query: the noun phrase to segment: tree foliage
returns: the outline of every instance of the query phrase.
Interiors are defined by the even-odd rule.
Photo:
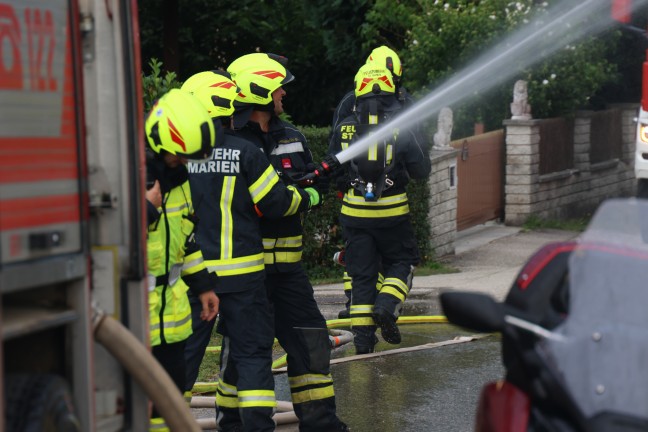
[[[545,13],[556,1],[512,0],[403,0],[395,3],[389,0],[377,0],[368,16],[368,24],[364,34],[376,36],[387,34],[396,35],[396,43],[400,48],[405,70],[404,83],[421,96],[432,90],[463,67],[470,67],[470,62],[506,35]],[[618,32],[611,31],[597,37],[592,37],[569,46],[554,56],[525,69],[518,70],[514,77],[493,88],[476,95],[466,102],[452,107],[455,112],[455,136],[471,135],[473,122],[484,122],[488,130],[501,127],[502,120],[510,117],[509,104],[512,98],[513,83],[520,78],[529,82],[529,96],[535,118],[552,117],[591,107],[596,95],[601,89],[619,82],[616,60],[609,58],[618,46]]]
[[[362,0],[241,0],[235,4],[219,0],[177,0],[176,17],[179,29],[177,35],[179,66],[175,72],[182,81],[195,73],[211,69],[224,69],[239,56],[253,52],[270,52],[286,56],[289,60],[289,69],[297,78],[286,87],[285,107],[297,124],[326,126],[330,123],[334,109],[342,95],[352,87],[355,72],[368,56],[362,50],[362,41],[356,35],[371,1]],[[152,57],[164,59],[165,22],[164,17],[170,2],[163,0],[139,0],[142,42],[142,54],[145,64]],[[164,64],[173,64],[165,59]]]
[[[420,98],[431,91],[511,31],[528,23],[559,0],[272,0],[241,0],[234,6],[221,0],[139,0],[143,57],[145,65],[153,57],[163,59],[165,64],[174,65],[165,59],[164,43],[169,41],[169,32],[176,35],[178,63],[177,76],[182,80],[199,71],[226,67],[235,58],[251,52],[273,52],[290,58],[289,68],[297,79],[287,86],[286,109],[297,124],[323,126],[330,124],[333,110],[340,98],[352,87],[354,74],[374,47],[385,44],[399,52],[405,68],[404,85]],[[521,79],[529,80],[529,94],[535,118],[560,115],[575,109],[596,108],[621,97],[626,101],[636,101],[643,50],[612,31],[569,47],[550,59],[518,72],[515,77],[497,87],[476,95],[467,103],[455,107],[455,134],[472,131],[473,121],[485,122],[488,129],[500,128],[502,119],[510,117],[509,107],[514,80]],[[176,21],[177,35],[169,24],[170,17]]]

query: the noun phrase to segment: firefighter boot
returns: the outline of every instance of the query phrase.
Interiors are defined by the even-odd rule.
[[[391,344],[401,344],[401,335],[398,327],[396,323],[397,318],[392,313],[381,307],[374,307],[373,316],[374,322],[381,328],[381,335],[385,341]]]
[[[356,350],[356,354],[366,354],[374,352],[375,346],[378,342],[378,339],[375,334],[376,326],[354,326],[352,329],[354,336],[353,342]]]

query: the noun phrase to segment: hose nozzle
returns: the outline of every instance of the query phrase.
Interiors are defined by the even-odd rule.
[[[297,179],[296,178],[296,182],[304,184],[312,184],[315,179],[329,174],[341,165],[336,156],[332,155],[326,155],[319,165],[317,165],[313,171]]]

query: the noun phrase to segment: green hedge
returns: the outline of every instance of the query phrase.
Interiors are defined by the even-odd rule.
[[[309,276],[317,279],[326,278],[341,274],[341,268],[334,263],[332,259],[334,253],[343,247],[342,232],[338,220],[341,204],[341,200],[334,191],[330,191],[325,198],[322,206],[306,214],[304,221],[304,253],[303,260]],[[429,189],[426,181],[411,181],[408,187],[408,195],[413,224],[422,260],[421,264],[431,261],[429,240],[430,236],[430,229],[428,221]],[[316,162],[322,159],[328,148],[328,137],[330,128],[300,127],[307,139]]]

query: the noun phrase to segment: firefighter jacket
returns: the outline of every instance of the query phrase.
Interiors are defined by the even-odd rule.
[[[227,131],[223,144],[215,148],[209,161],[202,164],[192,163],[188,165],[191,188],[200,225],[197,235],[197,240],[203,252],[208,269],[218,274],[219,282],[216,292],[232,292],[247,290],[246,275],[264,271],[264,254],[261,227],[263,221],[275,219],[268,224],[280,224],[287,218],[298,217],[298,213],[308,208],[310,204],[309,195],[299,188],[284,185],[276,172],[261,151],[250,142],[232,135],[232,131]]]
[[[246,125],[236,131],[237,135],[251,142],[262,150],[284,183],[288,185],[293,185],[297,183],[296,179],[313,170],[314,166],[311,152],[307,145],[306,137],[292,125],[273,115],[269,125],[269,132],[263,132],[257,122],[248,121]],[[300,214],[294,214],[278,220],[261,219],[261,227],[265,256],[266,272],[286,272],[291,271],[300,266],[303,248],[302,239],[303,228]]]
[[[409,207],[406,187],[410,178],[423,179],[429,177],[431,166],[427,145],[416,128],[402,131],[395,127],[384,141],[372,143],[367,150],[343,166],[336,174],[338,187],[344,191],[344,195],[339,222],[346,226],[361,228],[372,228],[391,227],[409,218]],[[335,131],[329,147],[329,154],[336,154],[358,141],[363,135],[363,126],[356,115],[351,115],[341,122]],[[384,169],[380,174],[381,189],[375,197],[368,198],[368,185],[357,168],[375,162],[378,154],[384,159]]]
[[[353,115],[356,104],[356,98],[353,90],[345,94],[338,104],[334,112],[331,128],[328,140],[330,145],[339,124],[349,116]],[[397,100],[400,104],[400,108],[405,109],[414,104],[414,100],[408,91],[403,87],[398,86],[397,89],[398,93]]]
[[[160,182],[163,199],[157,218],[149,219],[147,234],[147,255],[149,298],[150,332],[151,346],[182,341],[188,338],[192,332],[191,310],[187,293],[189,287],[197,296],[212,288],[216,281],[215,276],[209,274],[203,261],[202,253],[193,239],[195,220],[187,174],[184,166],[172,169],[165,166],[161,159],[148,159],[147,164],[147,174]]]

